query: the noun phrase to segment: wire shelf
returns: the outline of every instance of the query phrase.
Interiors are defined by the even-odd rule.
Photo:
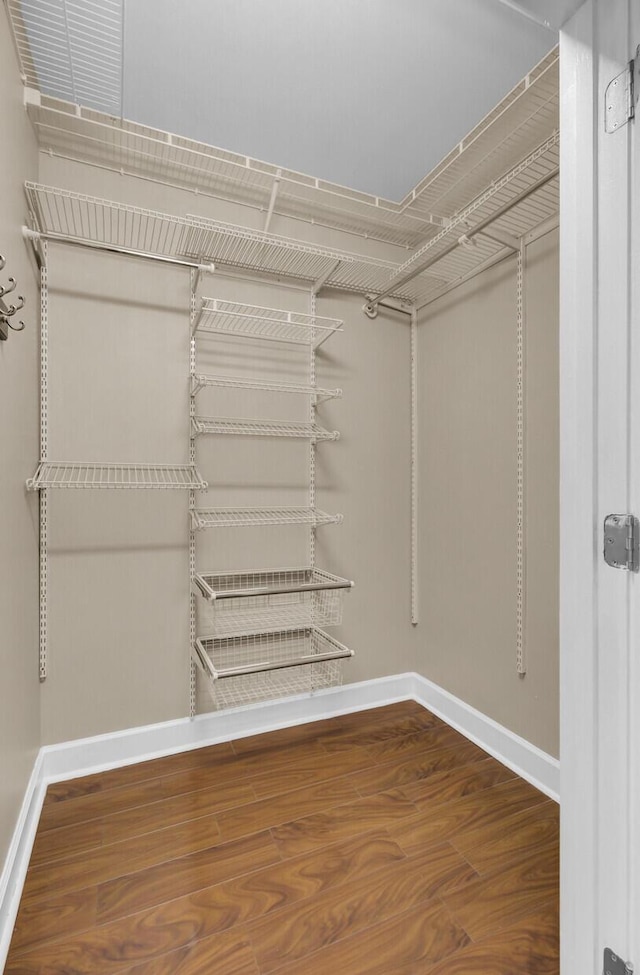
[[[194,465],[105,464],[89,463],[52,463],[46,462],[39,465],[33,477],[27,480],[27,488],[34,491],[43,488],[101,489],[171,489],[206,490],[208,486]]]
[[[313,397],[316,403],[342,397],[342,388],[326,389],[303,383],[279,382],[239,377],[232,377],[213,375],[193,375],[192,380],[192,395],[196,396],[202,389],[209,387],[247,389],[270,392],[309,395]]]
[[[200,573],[194,577],[194,590],[202,598],[198,600],[198,632],[217,638],[337,625],[342,622],[343,593],[353,585],[350,581],[320,569],[303,568],[264,570],[256,572]]]
[[[458,145],[399,202],[393,202],[288,169],[99,112],[86,110],[65,100],[31,93],[27,108],[41,147],[62,155],[140,175],[266,209],[277,178],[279,189],[273,213],[414,249],[434,235],[446,220],[470,203],[483,189],[558,128],[558,49],[554,50],[541,61]],[[29,74],[29,83],[37,85],[37,79]],[[9,0],[16,8],[19,0]]]
[[[217,708],[228,708],[296,694],[305,694],[341,683],[342,673],[341,661],[352,656],[354,652],[320,630],[302,629],[293,631],[237,637],[229,639],[199,639],[193,649],[193,657],[207,679],[207,687]]]
[[[310,245],[297,240],[191,215],[180,217],[26,181],[25,189],[36,232],[48,240],[67,242],[193,264],[209,264],[301,280],[311,284],[321,281],[328,287],[361,293],[385,288],[399,263]],[[400,298],[411,297],[399,289],[394,294]]]
[[[201,308],[194,325],[194,331],[216,333],[241,337],[254,338],[318,347],[330,336],[343,329],[343,324],[341,320],[309,315],[301,313],[244,304],[219,299],[203,298]]]
[[[342,523],[344,515],[338,514],[332,515],[312,507],[285,507],[263,508],[237,507],[235,508],[198,508],[191,511],[192,530],[196,531],[216,528],[303,525],[314,527]]]
[[[315,423],[299,421],[280,421],[260,419],[194,416],[192,423],[193,435],[201,435],[206,434],[263,437],[275,437],[305,439],[315,443],[323,441],[337,441],[340,435],[338,431],[328,431]]]

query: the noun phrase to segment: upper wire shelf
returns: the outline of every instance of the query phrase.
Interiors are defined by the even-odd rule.
[[[461,142],[398,203],[304,174],[120,118],[120,113],[98,113],[68,101],[27,90],[27,109],[41,148],[64,156],[143,176],[267,210],[274,186],[278,187],[274,213],[414,250],[439,231],[445,221],[471,202],[482,190],[552,133],[559,125],[558,69],[559,56],[557,47],[535,66]],[[30,85],[38,85],[36,74],[28,71],[24,53],[22,62]],[[29,51],[26,35],[19,50]],[[10,7],[18,7],[18,0],[10,0]]]
[[[26,181],[25,189],[34,227],[32,234],[51,240],[78,244],[197,266],[217,266],[286,277],[316,285],[320,282],[327,287],[358,293],[380,290],[387,286],[399,263],[342,251],[332,250],[285,237],[192,215],[176,216]],[[393,294],[400,299],[409,299],[412,295],[399,289]]]
[[[194,322],[193,331],[216,333],[241,337],[256,338],[303,345],[317,348],[332,335],[344,328],[341,320],[270,308],[238,303],[221,299],[203,298],[201,308]]]
[[[99,489],[171,489],[206,490],[208,485],[194,465],[107,464],[89,463],[63,463],[41,462],[33,477],[27,480],[27,488],[34,491],[44,488]]]
[[[289,506],[291,507],[270,507],[254,508],[250,507],[210,508],[194,508],[191,513],[192,527],[193,531],[217,528],[258,527],[301,525],[316,527],[325,525],[342,523],[344,517],[340,514],[333,515],[312,507]]]
[[[247,389],[281,393],[311,395],[317,403],[342,396],[342,388],[330,389],[320,388],[310,384],[287,382],[280,382],[248,378],[198,374],[192,376],[192,395],[196,396],[201,390],[208,387]]]
[[[340,435],[338,431],[329,431],[315,423],[299,421],[281,421],[261,419],[195,416],[192,420],[192,427],[194,435],[205,434],[278,437],[302,439],[306,439],[312,442],[331,441],[337,441]]]

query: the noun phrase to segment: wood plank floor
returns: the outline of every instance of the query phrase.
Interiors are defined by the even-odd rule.
[[[201,749],[51,786],[47,793],[7,963],[6,975],[363,975],[555,975],[559,969],[558,916],[558,806],[416,703],[403,703]]]

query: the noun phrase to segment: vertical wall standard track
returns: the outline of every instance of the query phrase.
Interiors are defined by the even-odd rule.
[[[417,311],[414,307],[411,312],[410,327],[410,351],[411,427],[411,621],[413,625],[417,625],[419,621],[418,566],[418,506],[419,484],[418,459],[418,383],[417,360]]]
[[[193,590],[193,582],[196,570],[196,544],[191,512],[195,509],[195,491],[191,490],[189,494],[189,610],[190,614],[189,629],[189,654],[190,666],[189,689],[189,713],[191,718],[195,717],[196,711],[196,665],[191,656],[196,639],[196,597]],[[192,269],[190,273],[189,356],[190,377],[189,384],[189,461],[191,465],[195,465],[195,440],[193,434],[193,418],[195,414],[195,408],[192,381],[191,377],[196,374],[196,344],[194,326],[197,314],[197,296],[198,270]]]
[[[525,385],[526,367],[525,307],[524,284],[526,257],[526,243],[521,239],[517,257],[516,379],[517,402],[517,483],[516,568],[516,665],[518,674],[523,678],[526,674],[526,657],[525,634],[526,612],[526,508],[525,483],[525,425],[526,395]]]
[[[42,241],[40,276],[41,294],[40,361],[40,459],[42,463],[48,461],[48,268],[47,264],[48,254],[48,246],[46,241]],[[47,617],[48,547],[48,491],[45,487],[39,493],[39,623],[39,682],[44,682],[47,677],[47,655],[48,623]]]

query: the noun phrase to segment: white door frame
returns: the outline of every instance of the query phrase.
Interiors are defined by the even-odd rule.
[[[604,515],[614,512],[639,512],[637,476],[640,447],[632,416],[638,394],[629,378],[640,374],[632,322],[639,317],[637,256],[640,231],[640,212],[631,174],[640,154],[632,155],[634,139],[640,141],[640,120],[610,135],[604,131],[605,87],[634,55],[633,32],[640,29],[640,0],[587,0],[561,32],[561,321],[560,336],[561,414],[561,565],[560,569],[561,723],[561,975],[592,975],[602,972],[602,953],[605,945],[640,966],[640,919],[637,915],[638,874],[637,809],[633,796],[639,780],[636,713],[640,701],[633,640],[638,612],[638,576],[605,566],[602,554]]]

